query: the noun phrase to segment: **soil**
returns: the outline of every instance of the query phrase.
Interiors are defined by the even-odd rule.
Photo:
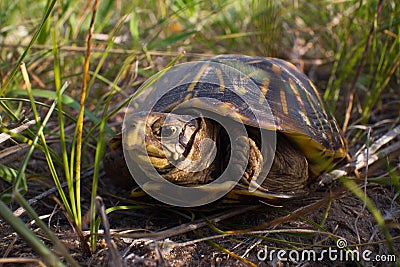
[[[371,184],[367,186],[367,195],[375,204],[386,220],[386,225],[393,239],[391,246],[387,243],[384,233],[377,224],[373,215],[366,209],[361,201],[348,191],[333,198],[329,198],[329,192],[333,192],[341,186],[335,183],[328,188],[323,188],[307,199],[286,204],[283,208],[274,207],[262,202],[245,205],[217,205],[203,209],[181,209],[160,205],[146,197],[138,199],[122,198],[129,195],[129,190],[113,186],[108,177],[103,177],[100,184],[99,193],[107,208],[119,205],[147,205],[136,209],[112,212],[107,217],[111,227],[119,261],[126,266],[349,266],[357,266],[356,261],[333,261],[326,257],[319,259],[287,261],[277,259],[277,251],[283,250],[295,257],[303,251],[314,250],[317,254],[329,249],[336,250],[336,257],[344,257],[343,251],[337,248],[336,239],[344,239],[349,249],[364,252],[369,250],[371,259],[377,255],[392,255],[400,250],[398,219],[400,207],[392,189],[381,185]],[[33,205],[35,209],[41,216],[50,215],[44,219],[66,246],[76,261],[82,266],[118,266],[110,255],[110,242],[106,242],[104,235],[100,235],[96,252],[91,255],[84,253],[76,233],[72,229],[63,212],[55,203],[50,196]],[[0,253],[6,258],[37,258],[37,256],[25,242],[17,236],[11,227],[1,222],[1,240]],[[188,230],[181,233],[177,231],[161,237],[146,237],[148,233],[164,233],[179,226],[184,227],[189,224],[198,225],[206,219],[213,220],[226,214],[236,213],[243,209],[242,213],[196,229],[192,231]],[[32,229],[50,248],[51,245],[35,225],[31,224]],[[86,179],[83,196],[90,196],[90,182]],[[141,233],[142,237],[120,237],[128,231],[132,233]],[[88,210],[89,199],[84,198],[82,202],[84,210]],[[371,267],[374,263],[360,259],[359,263]],[[36,266],[38,262],[24,263],[24,266]],[[25,214],[20,217],[27,223],[31,222]],[[288,212],[293,212],[300,215],[287,217]],[[204,237],[210,237],[208,241],[197,242]],[[250,206],[256,206],[252,210],[244,211]],[[31,188],[44,184],[33,183]],[[10,263],[3,266],[14,266]]]

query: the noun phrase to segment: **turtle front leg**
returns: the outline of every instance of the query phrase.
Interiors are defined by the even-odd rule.
[[[243,173],[242,178],[244,182],[250,183],[250,181],[254,181],[258,178],[263,167],[263,157],[259,149],[253,139],[245,136],[240,136],[235,140],[235,144],[234,148],[232,152],[232,174],[230,175],[236,176],[239,174]]]

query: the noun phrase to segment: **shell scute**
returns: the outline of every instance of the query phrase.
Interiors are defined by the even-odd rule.
[[[153,107],[153,111],[160,112],[170,112],[177,106],[188,100],[200,98],[199,102],[206,102],[210,110],[215,110],[222,115],[233,111],[247,125],[269,130],[275,130],[284,134],[299,147],[310,161],[311,171],[317,174],[325,170],[327,166],[345,157],[347,149],[345,141],[340,133],[335,120],[325,107],[324,103],[312,81],[304,74],[297,70],[295,66],[290,63],[280,59],[243,56],[235,55],[224,55],[198,62],[200,66],[194,71],[189,69],[178,85],[163,95]],[[221,107],[222,102],[230,108],[230,112]],[[193,102],[186,107],[191,107]],[[230,72],[230,68],[236,70]]]

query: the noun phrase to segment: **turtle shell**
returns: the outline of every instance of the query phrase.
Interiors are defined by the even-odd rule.
[[[244,56],[240,55],[224,55],[200,61],[194,65],[182,65],[177,73],[173,74],[173,82],[170,75],[159,79],[169,89],[161,95],[157,95],[157,90],[147,89],[144,102],[154,99],[158,99],[151,110],[157,112],[170,112],[179,105],[188,108],[193,107],[207,99],[206,108],[225,116],[234,114],[233,119],[238,118],[248,126],[257,127],[261,129],[274,130],[283,134],[302,151],[308,160],[311,175],[316,176],[328,170],[346,156],[347,150],[346,142],[341,135],[336,121],[328,111],[314,84],[307,76],[297,70],[295,66],[290,63],[280,59]]]

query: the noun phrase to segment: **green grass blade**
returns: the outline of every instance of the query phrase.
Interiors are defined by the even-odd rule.
[[[86,50],[84,65],[82,82],[82,86],[80,96],[80,109],[76,126],[74,135],[74,139],[76,142],[76,148],[75,153],[71,153],[71,160],[73,160],[75,164],[75,174],[76,180],[75,184],[76,200],[76,207],[78,214],[76,223],[79,228],[82,226],[81,217],[81,204],[80,200],[81,192],[81,165],[82,147],[83,134],[84,116],[86,97],[88,93],[87,82],[89,79],[89,70],[92,40],[94,28],[94,24],[99,4],[99,0],[95,0],[92,12],[92,15],[87,39]]]
[[[45,262],[51,266],[65,266],[53,252],[49,249],[46,246],[36,235],[36,234],[29,229],[19,218],[15,217],[3,201],[0,201],[0,217],[13,227],[13,228],[18,234],[21,237],[28,243],[28,245],[38,253],[43,260]]]
[[[132,11],[130,20],[129,21],[129,28],[133,41],[134,47],[139,47],[139,42],[140,38],[138,18],[136,11]]]
[[[42,123],[40,121],[38,114],[34,114],[38,125],[37,133],[20,167],[13,189],[13,196],[16,201],[30,214],[37,224],[51,241],[58,250],[60,251],[71,266],[78,266],[71,256],[60,241],[53,234],[47,227],[37,214],[23,197],[17,189],[21,183],[22,179],[22,175],[24,174],[28,164],[30,158],[39,139],[44,143],[45,154],[47,160],[51,171],[53,176],[56,175],[55,169],[46,145],[43,133],[43,129],[49,120],[52,114],[55,109],[57,101],[54,101]],[[30,91],[30,84],[28,76],[23,64],[22,63],[21,69],[24,79],[26,83],[27,91]],[[60,180],[54,179],[55,183],[64,202],[68,204],[67,200],[60,184],[56,182]],[[30,96],[32,106],[36,106],[35,105],[35,101],[33,101],[33,96],[31,92],[27,94]],[[65,206],[67,212],[71,213],[69,206]],[[37,110],[33,107],[31,108],[34,110]]]
[[[1,178],[11,184],[15,184],[18,174],[18,170],[2,165],[0,165],[0,178]],[[8,204],[12,199],[12,193],[14,189],[15,188],[11,187],[2,191],[0,194],[0,201],[4,201],[3,202]],[[18,186],[20,187],[15,189],[23,195],[27,192],[27,186],[25,174],[21,174],[21,182]]]
[[[22,54],[19,58],[16,65],[15,65],[10,74],[1,86],[0,89],[0,95],[3,95],[9,85],[14,78],[18,71],[19,66],[27,55],[29,50],[37,39],[43,28],[53,8],[56,1],[54,0],[48,5],[48,7],[47,11],[42,19],[42,21],[39,26],[26,49],[24,50]],[[0,106],[6,113],[11,118],[15,121],[18,121],[18,118],[12,110],[4,101],[0,101]]]
[[[148,45],[147,49],[150,50],[158,49],[163,48],[170,45],[178,42],[182,40],[184,40],[194,34],[198,32],[194,30],[195,31],[191,31],[176,35],[172,36],[160,41],[158,40],[156,40],[158,41]]]
[[[73,177],[69,171],[70,169],[67,148],[67,144],[65,136],[64,127],[63,105],[62,96],[63,96],[62,92],[66,90],[67,84],[66,84],[64,89],[60,87],[62,83],[61,76],[60,64],[56,39],[55,29],[53,28],[51,31],[53,49],[54,65],[54,75],[55,87],[57,96],[58,118],[59,127],[60,141],[62,156],[63,166],[65,178],[68,184],[68,190],[69,198],[71,205],[71,210],[74,220],[78,217],[77,207],[73,204],[76,203],[74,187],[74,181]]]
[[[98,181],[100,170],[101,162],[105,146],[104,141],[104,130],[106,125],[107,117],[108,119],[107,112],[111,103],[112,91],[108,96],[105,102],[100,123],[99,124],[99,132],[97,140],[98,140],[96,148],[94,167],[94,172],[92,186],[91,202],[90,215],[90,227],[92,235],[91,236],[91,247],[94,248],[96,247],[98,226],[96,223],[96,201]],[[123,67],[115,79],[114,84],[118,82],[119,78],[122,73]],[[129,56],[125,62],[130,62]],[[90,132],[97,127],[95,125]]]
[[[369,198],[365,196],[364,191],[352,180],[345,177],[339,180],[355,195],[364,203],[367,208],[375,218],[376,222],[383,232],[390,249],[392,254],[394,252],[393,245],[392,237],[385,224],[385,221],[381,213],[374,203]]]
[[[22,54],[18,60],[16,65],[12,70],[10,74],[0,88],[0,95],[3,95],[5,91],[14,77],[15,75],[18,71],[20,65],[23,61],[27,55],[33,45],[36,41],[43,29],[46,25],[46,22],[50,16],[53,9],[57,1],[58,0],[51,0],[48,5],[48,7],[43,17],[42,16],[42,20],[34,34],[27,47]]]
[[[33,113],[38,127],[38,131],[33,142],[35,145],[40,137],[44,149],[44,153],[52,176],[64,204],[67,211],[71,216],[73,215],[71,209],[61,185],[56,169],[54,165],[52,157],[49,149],[46,144],[46,140],[43,133],[43,130],[46,124],[54,110],[57,102],[58,101],[54,101],[45,118],[41,124],[32,92],[29,79],[28,74],[23,64],[21,64],[21,69],[24,80],[26,84],[27,93],[29,97]],[[33,152],[34,146],[32,146],[20,168],[20,173],[23,174],[26,167],[31,154]],[[20,175],[16,180],[16,185],[18,188],[20,180]]]
[[[102,118],[100,122],[98,140],[96,148],[93,179],[92,186],[91,202],[90,209],[90,219],[91,241],[91,246],[94,252],[97,242],[97,233],[98,227],[96,227],[96,201],[98,181],[103,153],[105,147],[103,135],[106,122],[106,116],[109,105],[111,101],[111,93],[108,98],[104,107]]]
[[[40,97],[44,98],[53,99],[57,98],[57,92],[46,90],[37,89],[33,89],[32,94],[36,97]],[[79,110],[79,103],[71,97],[65,94],[61,94],[61,99],[64,104],[69,106],[76,110]],[[97,124],[100,120],[97,116],[88,110],[85,110],[85,116],[86,116],[91,120]],[[17,96],[27,96],[27,91],[25,90],[13,90],[13,94]],[[107,126],[106,127],[106,131],[111,134],[113,133],[112,129]]]

